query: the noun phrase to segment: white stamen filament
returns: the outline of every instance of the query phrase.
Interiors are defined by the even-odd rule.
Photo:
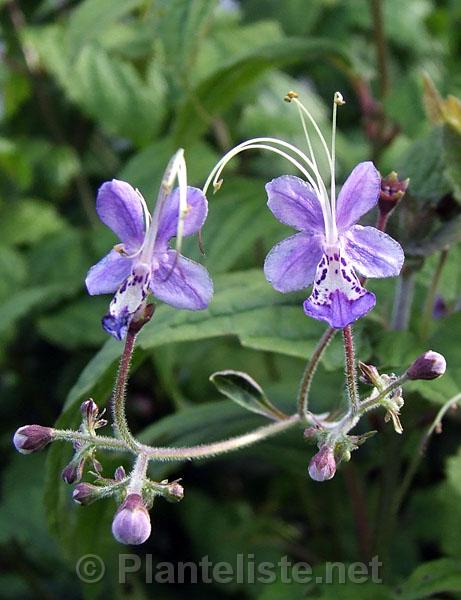
[[[290,102],[296,103],[309,150],[310,158],[297,147],[277,138],[265,137],[253,138],[236,146],[225,154],[218,162],[210,173],[203,188],[203,193],[205,194],[212,183],[216,192],[222,185],[221,174],[228,162],[237,155],[245,150],[256,149],[268,150],[282,156],[297,168],[311,185],[319,200],[324,219],[326,243],[333,246],[337,241],[336,210],[335,165],[335,154],[337,106],[345,103],[342,95],[336,91],[334,98],[332,131],[331,152],[318,125],[310,112],[297,98],[295,93],[289,92],[288,97]],[[306,115],[313,126],[320,140],[326,155],[330,172],[330,199],[326,187],[321,175],[314,154],[304,115]],[[293,156],[279,148],[279,146],[288,149],[305,163],[307,169]],[[308,170],[312,171],[313,175]]]
[[[308,171],[292,156],[276,147],[276,145],[282,146],[288,148],[302,159],[307,164],[309,168],[313,169],[313,165],[310,159],[299,149],[285,141],[274,138],[265,138],[254,138],[240,144],[233,148],[220,159],[209,175],[203,188],[203,192],[205,196],[212,182],[215,189],[220,187],[220,176],[223,170],[229,161],[241,152],[251,149],[263,149],[271,151],[282,156],[296,167],[300,171],[313,187],[316,193],[320,196],[320,192],[316,182]],[[269,144],[274,144],[274,146],[268,145]]]

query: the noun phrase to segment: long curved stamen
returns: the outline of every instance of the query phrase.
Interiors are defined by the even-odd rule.
[[[319,194],[319,190],[315,181],[309,172],[293,157],[276,147],[281,146],[287,148],[303,160],[308,167],[313,170],[313,165],[311,160],[300,150],[287,142],[276,138],[263,137],[248,140],[238,145],[225,154],[217,163],[210,173],[203,188],[203,193],[206,194],[212,181],[214,186],[219,188],[219,179],[222,171],[229,161],[241,152],[248,149],[264,149],[272,151],[284,157],[296,167],[300,171],[313,187],[315,191]],[[272,143],[274,146],[267,145]]]

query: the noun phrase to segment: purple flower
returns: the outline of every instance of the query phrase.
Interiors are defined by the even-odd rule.
[[[122,505],[119,507],[112,523],[112,532],[116,540],[123,544],[139,545],[145,542],[149,537],[151,533],[151,526],[149,514],[139,494],[131,493],[126,498]]]
[[[338,197],[335,215],[331,214],[331,204],[321,201],[308,183],[294,176],[283,176],[275,179],[266,185],[269,208],[279,221],[297,229],[299,232],[276,245],[267,256],[264,267],[266,278],[276,290],[284,293],[304,288],[313,283],[312,294],[303,304],[306,315],[328,322],[331,327],[342,328],[364,315],[375,306],[376,298],[362,286],[356,274],[355,269],[366,277],[385,277],[398,275],[402,266],[404,257],[400,245],[389,236],[374,228],[357,225],[358,219],[376,205],[380,192],[380,176],[371,161],[358,164],[345,183]]]
[[[377,298],[363,287],[354,270],[366,277],[386,277],[399,275],[404,258],[401,246],[386,234],[372,227],[364,227],[357,224],[358,220],[377,204],[381,190],[381,177],[371,161],[358,164],[343,186],[336,201],[335,176],[335,144],[337,107],[345,103],[339,91],[334,96],[331,150],[311,113],[299,100],[297,92],[289,92],[284,99],[297,106],[307,141],[308,154],[282,139],[267,137],[253,138],[238,145],[227,153],[215,166],[208,177],[204,187],[205,193],[212,184],[216,192],[222,185],[221,174],[227,163],[238,154],[247,150],[262,149],[284,157],[301,173],[304,179],[289,175],[279,177],[267,184],[268,206],[279,221],[296,229],[298,233],[277,244],[267,256],[264,267],[266,278],[275,289],[284,293],[302,289],[313,284],[312,294],[304,303],[304,311],[308,316],[328,322],[332,327],[342,328],[364,315],[374,307]],[[326,155],[330,172],[327,186],[320,173],[309,134],[307,120],[312,124]]]
[[[86,280],[87,291],[92,295],[116,292],[107,314],[103,320],[103,328],[118,340],[123,339],[134,316],[143,305],[150,291],[159,299],[178,309],[199,310],[207,307],[212,297],[213,286],[207,270],[199,264],[186,258],[169,246],[170,240],[177,235],[179,244],[182,236],[191,236],[201,228],[207,216],[207,201],[201,190],[185,185],[185,165],[182,151],[177,151],[165,173],[154,213],[151,217],[139,192],[126,182],[115,180],[104,183],[98,191],[96,209],[102,222],[116,233],[121,242],[100,261],[89,270]],[[176,175],[179,179],[180,187],[171,192]]]

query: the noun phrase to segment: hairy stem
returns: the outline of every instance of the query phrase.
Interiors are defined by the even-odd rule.
[[[132,435],[127,423],[125,407],[126,389],[131,361],[134,349],[137,334],[129,327],[126,339],[124,349],[121,357],[112,400],[112,409],[114,424],[115,434],[126,443],[124,444],[133,451],[138,453],[140,445]]]
[[[362,415],[367,412],[371,410],[379,405],[381,400],[391,393],[393,391],[408,381],[408,377],[406,373],[405,373],[399,377],[395,380],[387,387],[381,391],[377,395],[368,397],[359,404],[359,413]]]
[[[353,337],[351,325],[347,325],[343,330],[343,335],[345,359],[346,380],[350,409],[352,415],[358,414],[360,407],[360,400],[357,385],[357,375]]]
[[[85,442],[98,448],[102,449],[120,451],[124,451],[131,450],[123,440],[111,437],[103,436],[96,436],[89,434],[82,433],[78,431],[53,429],[52,437],[54,441],[60,441],[73,442],[77,441],[81,442]]]
[[[140,450],[148,456],[149,460],[170,461],[207,458],[211,456],[215,456],[243,448],[278,434],[291,428],[300,422],[299,416],[296,414],[289,417],[266,426],[258,428],[251,432],[224,440],[207,444],[200,445],[189,447],[180,447],[158,448],[145,445],[141,446]]]
[[[130,483],[127,489],[128,494],[132,493],[141,494],[142,489],[148,466],[149,460],[147,454],[143,452],[138,455],[132,471],[130,475]]]
[[[329,327],[324,333],[320,339],[307,365],[302,378],[298,395],[298,414],[300,418],[305,420],[307,415],[309,394],[312,382],[319,363],[324,353],[337,331],[335,328]]]

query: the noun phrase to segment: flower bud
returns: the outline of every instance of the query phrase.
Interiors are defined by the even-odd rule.
[[[119,482],[126,478],[126,474],[125,470],[123,466],[118,466],[115,471],[114,476],[115,481]]]
[[[416,359],[407,371],[407,375],[410,380],[430,380],[435,379],[443,375],[446,369],[446,361],[442,354],[429,350]]]
[[[72,460],[63,470],[61,476],[65,483],[72,484],[81,480],[85,463],[85,459]]]
[[[78,504],[83,505],[87,505],[93,502],[98,499],[100,492],[100,488],[94,485],[86,483],[79,483],[74,489],[72,495],[73,500]]]
[[[325,444],[320,449],[318,453],[313,457],[309,465],[309,474],[312,479],[316,481],[323,481],[331,479],[335,475],[336,469],[336,463],[333,449]]]
[[[167,486],[167,492],[164,497],[169,502],[178,502],[182,500],[184,496],[184,489],[182,485],[177,481],[175,481]]]
[[[38,425],[27,425],[19,428],[14,434],[13,443],[17,451],[23,454],[29,454],[43,449],[46,445],[52,441],[52,435],[53,431],[51,428]]]
[[[359,360],[358,365],[361,374],[360,378],[363,383],[376,386],[380,381],[380,376],[378,371],[376,367],[372,365],[368,365]]]
[[[397,206],[405,194],[409,184],[409,179],[399,180],[397,172],[392,172],[381,180],[381,190],[378,205],[380,212],[385,215],[389,215]]]
[[[123,544],[139,545],[143,543],[149,538],[151,531],[151,526],[149,514],[140,495],[133,493],[128,495],[117,511],[112,524],[112,531],[113,535],[117,541]]]
[[[97,419],[99,413],[99,409],[94,400],[90,398],[82,403],[80,408],[82,414],[85,418],[93,420]]]

